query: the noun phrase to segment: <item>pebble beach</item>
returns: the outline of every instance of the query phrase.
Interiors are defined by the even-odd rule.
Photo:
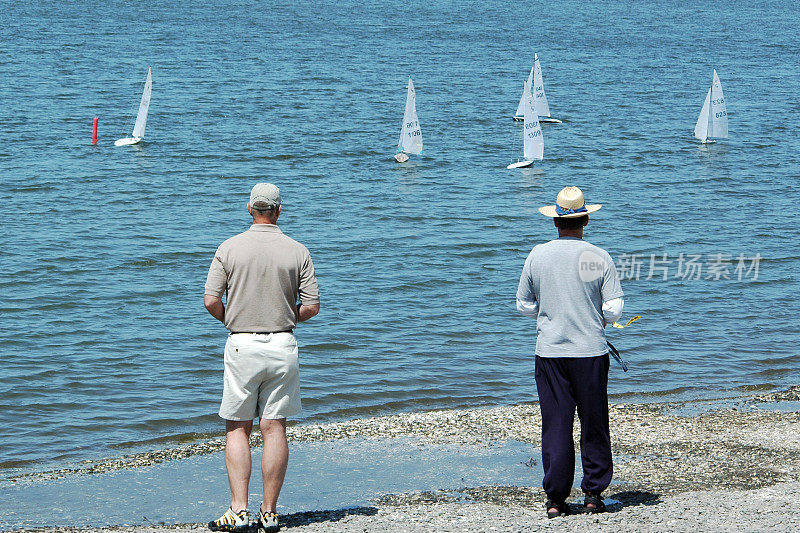
[[[367,505],[292,513],[282,516],[282,529],[296,531],[519,531],[554,529],[561,531],[796,531],[800,526],[800,517],[794,504],[800,495],[800,414],[794,407],[800,399],[800,386],[778,392],[709,403],[703,401],[638,404],[612,404],[610,412],[615,461],[615,481],[604,495],[610,505],[608,513],[593,515],[583,513],[581,493],[576,488],[569,501],[574,515],[548,521],[543,508],[544,495],[537,479],[529,486],[487,485],[378,495]],[[290,430],[290,442],[412,439],[420,448],[439,444],[493,447],[512,440],[536,445],[539,441],[539,412],[536,404],[469,410],[444,410],[359,419],[327,424],[294,426]],[[18,482],[129,469],[193,455],[219,452],[223,444],[221,438],[150,453],[133,455],[94,463],[76,469],[47,472],[27,476]],[[95,529],[62,527],[21,531],[87,531],[140,532],[205,530],[205,524],[144,524]]]

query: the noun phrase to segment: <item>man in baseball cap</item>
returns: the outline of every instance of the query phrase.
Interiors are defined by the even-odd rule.
[[[255,523],[263,533],[278,531],[277,500],[283,483],[288,461],[288,447],[286,439],[286,417],[300,413],[298,349],[294,333],[296,325],[316,315],[320,308],[319,290],[311,257],[306,247],[284,234],[276,224],[282,208],[279,188],[269,183],[258,183],[253,187],[246,208],[254,221],[248,230],[225,241],[218,248],[211,263],[205,287],[205,306],[212,316],[222,322],[230,332],[224,351],[224,388],[219,414],[226,422],[226,463],[231,493],[230,507],[220,518],[209,523],[212,531],[249,531],[251,526],[248,499],[251,460],[249,440],[254,418],[258,417],[264,445],[262,461],[263,498]]]

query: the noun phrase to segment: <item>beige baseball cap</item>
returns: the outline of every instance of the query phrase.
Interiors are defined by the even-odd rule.
[[[250,206],[254,208],[273,209],[281,205],[281,198],[279,188],[271,183],[261,182],[263,183],[257,183],[252,189],[250,196]]]
[[[539,212],[544,215],[553,218],[573,218],[587,215],[600,209],[603,204],[598,204],[586,205],[583,193],[580,188],[573,186],[569,186],[562,189],[559,193],[556,200],[556,205],[550,205],[539,208]]]

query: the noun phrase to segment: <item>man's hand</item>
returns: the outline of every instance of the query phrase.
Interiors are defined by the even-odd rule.
[[[313,304],[309,305],[299,304],[297,308],[297,317],[298,322],[303,322],[313,317],[319,313],[320,308],[320,304]]]
[[[205,307],[212,316],[221,322],[224,322],[225,308],[222,300],[218,297],[210,295],[204,295],[204,303]]]

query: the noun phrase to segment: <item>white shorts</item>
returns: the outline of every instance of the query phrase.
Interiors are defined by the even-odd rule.
[[[225,345],[224,360],[224,387],[219,416],[227,420],[241,421],[252,420],[257,417],[264,419],[279,419],[298,414],[302,410],[299,392],[299,370],[297,342],[293,334],[288,332],[268,334],[242,333],[230,335]]]

